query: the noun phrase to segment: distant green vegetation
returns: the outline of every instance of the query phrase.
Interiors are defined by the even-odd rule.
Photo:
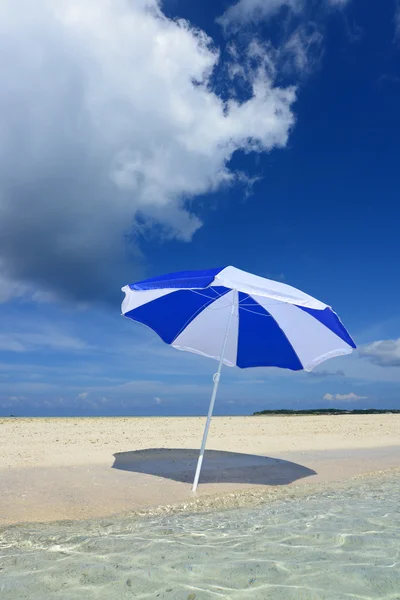
[[[269,416],[277,415],[286,416],[319,415],[339,415],[350,414],[354,415],[377,414],[400,414],[400,410],[382,409],[365,409],[347,410],[332,408],[325,409],[324,407],[320,409],[300,410],[290,410],[286,409],[272,410],[265,410],[253,413],[253,415],[271,415]]]

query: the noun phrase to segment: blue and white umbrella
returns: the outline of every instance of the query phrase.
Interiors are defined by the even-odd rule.
[[[143,323],[155,331],[163,341],[175,348],[213,358],[219,361],[218,370],[214,377],[214,386],[193,487],[194,492],[198,483],[208,431],[218,386],[222,364],[241,368],[256,367],[277,367],[297,371],[304,370],[309,371],[327,359],[350,353],[357,347],[337,315],[329,306],[293,287],[248,273],[232,266],[223,268],[173,273],[152,278],[123,287],[125,298],[122,305],[122,314],[128,318]]]

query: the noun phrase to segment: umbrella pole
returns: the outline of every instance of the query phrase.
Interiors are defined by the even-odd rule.
[[[207,440],[211,419],[212,416],[220,378],[227,341],[235,305],[235,291],[232,303],[232,307],[230,315],[222,348],[221,355],[217,372],[214,374],[213,378],[214,384],[209,407],[207,418],[202,441],[201,447],[194,479],[192,490],[194,493],[197,489],[198,483],[202,466],[203,459]]]

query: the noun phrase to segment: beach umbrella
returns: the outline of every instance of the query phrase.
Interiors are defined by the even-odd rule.
[[[335,312],[327,305],[291,286],[254,275],[231,266],[223,268],[197,271],[187,271],[167,274],[124,286],[122,290],[125,294],[122,306],[122,314],[128,318],[146,325],[156,332],[164,342],[178,349],[213,358],[219,361],[218,369],[213,378],[214,384],[192,490],[197,488],[212,414],[218,387],[222,365],[241,368],[258,367],[276,367],[298,371],[302,370],[309,371],[327,359],[352,352],[356,345]]]

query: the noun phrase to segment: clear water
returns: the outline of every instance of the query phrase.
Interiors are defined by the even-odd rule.
[[[194,600],[223,598],[236,599],[312,600],[369,599],[400,599],[400,479],[387,479],[369,480],[334,493],[324,491],[305,497],[277,501],[250,509],[241,509],[204,514],[180,515],[140,520],[124,519],[5,528],[0,533],[0,600],[78,600],[146,599]]]

